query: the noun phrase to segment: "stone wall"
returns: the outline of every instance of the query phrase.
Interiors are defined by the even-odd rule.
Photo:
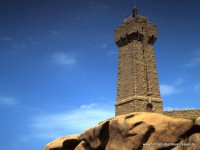
[[[120,48],[119,58],[118,71],[118,89],[117,93],[118,93],[117,97],[117,101],[121,101],[122,100],[130,97],[136,95],[146,96],[147,94],[146,84],[147,85],[145,78],[146,79],[145,75],[144,74],[144,65],[143,60],[140,53],[142,52],[142,43],[137,41],[134,41]]]
[[[162,114],[172,117],[179,118],[183,118],[194,119],[200,117],[200,109],[195,109],[191,110],[176,110],[168,111],[164,111],[160,114]]]
[[[148,70],[147,74],[149,87],[149,94],[150,92],[152,97],[160,98],[160,92],[159,87],[158,76],[156,64],[156,60],[155,56],[154,47],[152,44],[148,44],[146,50],[146,60],[147,72]]]
[[[115,113],[116,117],[118,115],[126,114],[134,112],[143,112],[148,111],[147,108],[148,103],[149,105],[149,101],[144,99],[138,99],[134,98],[131,100],[132,99],[125,101],[126,102],[119,104],[121,103],[117,103],[115,104],[116,106]],[[152,111],[155,112],[159,113],[162,112],[162,101],[156,100],[154,101],[151,102],[151,103],[153,106]]]

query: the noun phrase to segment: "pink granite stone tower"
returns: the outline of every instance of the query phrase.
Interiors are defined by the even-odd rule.
[[[138,15],[138,11],[136,6],[133,11],[132,17],[125,19],[121,25],[115,29],[115,42],[119,48],[118,69],[118,75],[117,96],[117,100],[115,104],[116,110],[115,114],[118,115],[124,114],[132,112],[145,111],[149,111],[160,112],[163,110],[162,105],[162,100],[160,96],[158,77],[156,66],[156,63],[154,51],[154,44],[157,38],[157,25],[149,23],[146,17]]]

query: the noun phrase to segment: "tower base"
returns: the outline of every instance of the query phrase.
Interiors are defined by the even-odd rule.
[[[127,114],[133,112],[144,112],[149,111],[158,112],[158,113],[163,111],[162,103],[162,99],[158,98],[149,97],[139,96],[134,96],[129,98],[121,100],[115,103],[115,113],[116,117],[118,115]]]

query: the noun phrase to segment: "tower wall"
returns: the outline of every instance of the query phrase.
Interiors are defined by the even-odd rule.
[[[115,104],[116,108],[116,115],[124,114],[136,111],[147,111],[147,106],[150,105],[153,107],[152,111],[158,112],[162,112],[162,101],[160,95],[158,79],[154,50],[154,43],[157,37],[157,32],[156,25],[149,24],[146,18],[141,16],[137,16],[136,18],[132,18],[126,19],[120,27],[115,29],[115,41],[119,48],[118,67],[118,75],[117,96],[117,100]]]
[[[144,69],[144,65],[143,61],[141,57],[142,47],[142,42],[138,41],[134,41],[120,48],[118,68],[118,83],[117,98],[117,102],[123,100],[121,99],[126,99],[134,95],[146,95],[146,88],[145,83],[146,85],[145,76],[143,75]]]
[[[156,62],[155,57],[154,48],[152,44],[148,44],[147,48],[146,57],[147,62],[146,66],[147,64],[148,76],[149,92],[150,92],[152,97],[160,98],[160,92],[158,79],[158,75],[156,66]]]

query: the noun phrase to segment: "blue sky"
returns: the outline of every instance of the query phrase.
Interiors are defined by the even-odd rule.
[[[159,80],[164,109],[168,110],[173,109],[179,109],[200,108],[199,98],[200,96],[200,28],[200,1],[196,0],[161,0],[140,0],[136,1],[130,0],[58,0],[0,0],[0,62],[0,112],[1,126],[0,149],[15,150],[23,150],[28,149],[32,150],[43,149],[44,145],[50,141],[58,137],[76,133],[80,133],[87,128],[94,125],[103,120],[114,116],[114,104],[116,99],[117,71],[117,65],[118,49],[114,42],[114,28],[120,25],[125,17],[130,15],[135,2],[137,3],[141,15],[147,16],[150,22],[158,24],[158,39],[155,44],[155,50]]]

